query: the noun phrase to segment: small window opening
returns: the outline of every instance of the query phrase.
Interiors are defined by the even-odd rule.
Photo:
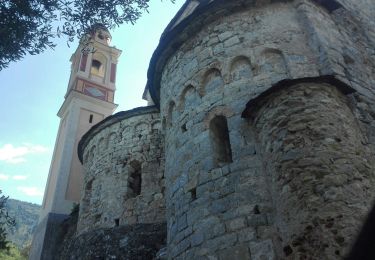
[[[186,123],[182,125],[181,128],[182,132],[186,132],[187,130]]]
[[[130,197],[135,197],[141,194],[142,177],[141,174],[141,165],[139,162],[135,161],[130,163],[131,168],[129,173],[128,182],[129,193]]]
[[[92,190],[92,186],[93,180],[90,180],[86,185],[86,191],[91,191]]]
[[[102,65],[100,61],[94,59],[92,62],[92,67],[98,71],[100,70],[100,68]]]
[[[255,215],[260,214],[260,210],[258,205],[255,205],[253,210],[254,214],[257,214]]]
[[[99,60],[93,59],[92,62],[91,70],[91,74],[101,77],[104,77],[104,68],[103,64]]]
[[[89,121],[89,123],[92,123],[93,121],[93,116],[94,115],[90,114]]]
[[[191,197],[191,201],[193,201],[197,199],[197,197],[196,188],[194,188],[190,190]]]
[[[119,225],[119,219],[118,218],[114,220],[115,222],[115,226],[118,227]]]
[[[213,153],[215,166],[220,166],[220,164],[232,162],[232,154],[228,128],[227,121],[224,116],[215,116],[210,122],[210,127],[209,125],[211,141],[214,149]]]
[[[101,32],[100,34],[99,32],[98,37],[100,40],[104,40],[105,38]]]
[[[293,252],[293,250],[291,246],[289,245],[288,245],[284,247],[283,250],[286,256],[288,256],[292,254]]]

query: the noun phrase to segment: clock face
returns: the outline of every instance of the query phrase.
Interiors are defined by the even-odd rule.
[[[105,100],[106,96],[106,95],[105,91],[99,89],[91,86],[86,86],[84,89],[84,93],[93,97],[103,100]]]

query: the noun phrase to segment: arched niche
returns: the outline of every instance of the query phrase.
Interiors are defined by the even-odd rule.
[[[218,115],[211,119],[209,126],[209,130],[213,151],[212,150],[214,164],[216,167],[221,166],[224,164],[231,163],[232,161],[232,153],[229,135],[228,125],[226,117],[222,115]]]
[[[86,165],[88,162],[89,156],[89,152],[86,152],[84,156],[83,164]]]
[[[100,139],[98,143],[99,152],[100,151],[101,151],[105,149],[106,149],[106,142],[104,137],[100,138]]]
[[[234,58],[231,64],[230,68],[230,72],[231,80],[234,81],[249,79],[253,78],[252,72],[250,59],[244,56],[239,56],[235,58]]]
[[[107,142],[107,147],[110,147],[114,144],[117,137],[117,133],[115,132],[113,132],[109,134]]]
[[[152,130],[155,131],[159,131],[161,128],[161,123],[159,120],[158,122],[154,122],[151,127]]]
[[[91,147],[89,154],[89,160],[93,160],[94,156],[95,158],[96,150],[96,146],[95,145]]]
[[[174,101],[170,101],[168,108],[168,114],[167,121],[169,126],[172,126],[174,122],[175,116],[174,117],[176,105]]]
[[[128,187],[127,198],[132,198],[137,196],[141,194],[142,188],[142,166],[140,162],[136,160],[134,160],[129,163],[128,182]]]
[[[202,90],[203,94],[209,93],[221,88],[224,86],[224,82],[220,70],[216,69],[217,68],[213,68],[209,70],[204,74],[202,84]]]
[[[91,68],[90,71],[91,75],[94,75],[99,77],[104,78],[107,64],[107,59],[103,54],[99,52],[95,52],[92,56]]]
[[[179,106],[180,110],[184,111],[190,107],[192,107],[196,102],[197,97],[195,88],[191,85],[189,85],[185,87],[181,94],[180,100],[180,104]]]
[[[135,135],[139,135],[137,136],[142,137],[142,135],[147,135],[149,133],[150,127],[148,123],[144,122],[141,122],[137,124],[134,129],[135,129]]]
[[[163,131],[165,131],[167,122],[166,117],[163,117],[161,126]]]
[[[278,80],[284,79],[288,77],[288,70],[286,61],[283,54],[281,50],[275,49],[270,48],[265,50],[261,53],[261,67],[262,73],[266,74],[267,75],[271,78]]]
[[[127,138],[125,137],[130,135],[128,134],[131,134],[132,128],[128,126],[124,126],[122,129],[121,134],[122,138],[125,139]]]

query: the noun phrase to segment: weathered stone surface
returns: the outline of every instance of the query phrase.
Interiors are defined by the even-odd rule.
[[[150,65],[148,89],[160,110],[133,115],[92,130],[90,140],[86,141],[82,157],[86,173],[84,194],[82,199],[77,241],[83,243],[84,234],[95,234],[105,227],[110,227],[108,234],[129,224],[167,221],[168,243],[168,259],[342,259],[349,248],[374,198],[375,110],[375,46],[374,3],[366,0],[340,0],[334,1],[306,0],[262,1],[239,0],[235,1],[187,1],[188,11],[179,14],[190,19],[174,19],[163,36]],[[129,190],[129,182],[134,183],[134,159],[142,164],[142,193],[136,197]],[[117,249],[129,244],[130,234],[118,240]]]
[[[169,26],[151,63],[149,87],[155,103],[159,104],[165,135],[165,165],[169,255],[172,259],[219,258],[219,253],[241,245],[245,242],[253,259],[273,259],[297,257],[339,259],[345,254],[351,242],[347,237],[354,237],[363,218],[370,206],[374,184],[370,173],[374,170],[370,158],[374,153],[374,107],[369,106],[374,102],[375,59],[373,54],[375,38],[372,31],[364,32],[372,22],[369,17],[374,14],[374,4],[364,1],[320,1],[214,1],[209,8],[186,24],[179,24],[184,30],[182,34],[175,33],[177,27]],[[326,94],[325,89],[320,92],[305,86],[294,93],[302,97],[285,101],[268,97],[251,110],[260,111],[256,118],[264,117],[261,123],[240,117],[248,101],[267,92],[276,92],[272,87],[285,80],[317,79],[321,77],[331,80],[357,92],[343,91]],[[214,132],[210,126],[215,117],[225,118],[228,138],[221,150],[227,150],[227,159],[217,162],[217,145],[213,139]],[[288,241],[303,235],[311,222],[313,223],[315,237],[309,235],[304,243],[299,241],[289,247]],[[187,226],[181,226],[181,217],[187,215]],[[187,228],[193,228],[193,235],[184,234]],[[264,110],[278,118],[266,117]],[[362,11],[363,6],[372,6],[371,10]],[[194,61],[194,66],[186,67],[189,61]],[[332,219],[338,229],[330,227]],[[329,233],[326,237],[322,235],[327,228]],[[305,133],[302,138],[295,133]],[[242,230],[249,230],[248,236]],[[338,218],[345,215],[344,220]]]
[[[136,109],[135,113],[131,111],[122,112],[97,125],[87,135],[83,149],[84,181],[84,190],[80,206],[80,213],[77,231],[79,234],[93,229],[140,223],[156,223],[165,221],[165,207],[163,174],[164,170],[163,145],[163,137],[160,132],[160,125],[158,111],[148,107]],[[135,176],[136,172],[140,177]]]
[[[374,197],[373,190],[375,178],[373,174],[375,168],[371,150],[363,144],[365,139],[348,104],[349,100],[333,86],[327,84],[309,83],[303,83],[285,88],[270,95],[260,106],[259,110],[253,111],[255,115],[253,122],[258,132],[258,137],[261,144],[263,157],[267,159],[265,165],[266,173],[271,179],[271,191],[275,205],[275,222],[283,247],[285,256],[292,258],[327,259],[333,259],[346,254],[353,241],[353,234],[357,233],[372,203]]]
[[[63,260],[74,260],[111,259],[134,260],[154,259],[156,257],[157,253],[166,243],[166,224],[135,224],[137,225],[124,226],[112,228],[99,228],[82,234],[73,238],[67,243],[65,243],[60,255],[59,259]],[[159,253],[158,259],[162,259]]]

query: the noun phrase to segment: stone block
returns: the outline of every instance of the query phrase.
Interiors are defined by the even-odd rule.
[[[245,218],[237,218],[226,222],[226,230],[230,232],[235,231],[241,229],[242,229],[247,226]]]
[[[229,260],[227,259],[236,260],[242,260],[251,259],[250,256],[249,249],[247,245],[241,245],[237,246],[218,251],[218,256],[219,260]]]
[[[254,240],[257,236],[255,229],[253,227],[249,227],[244,229],[243,230],[242,228],[238,234],[238,241],[241,242],[246,242]]]
[[[264,240],[266,241],[256,242],[250,242],[249,246],[252,259],[257,259],[272,260],[276,260],[276,257],[274,252],[274,248],[273,244],[271,240]]]

